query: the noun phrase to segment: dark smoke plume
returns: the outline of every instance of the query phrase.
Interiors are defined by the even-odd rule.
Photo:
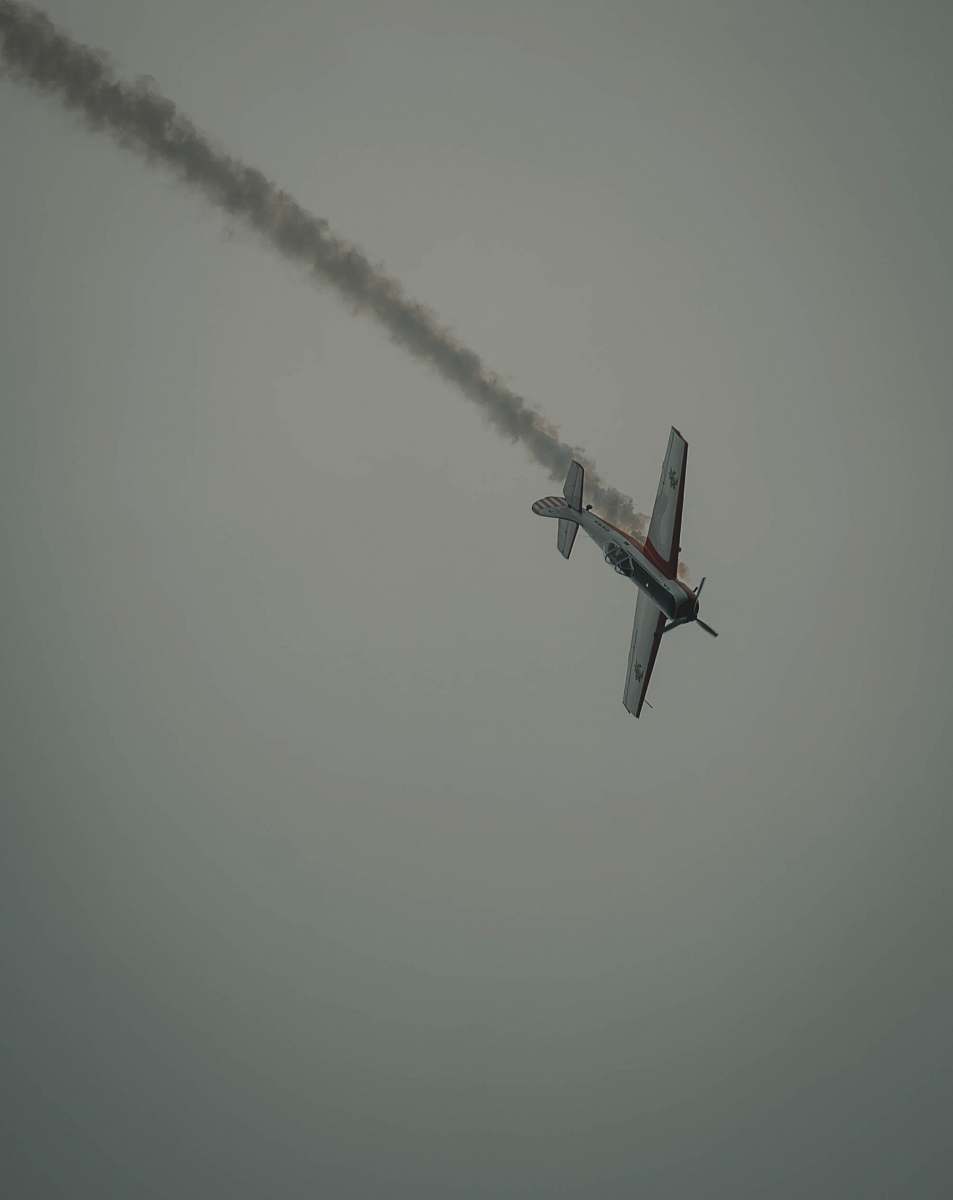
[[[116,79],[104,55],[64,35],[41,13],[13,0],[0,0],[0,59],[11,76],[55,96],[93,128],[105,132],[152,163],[161,164],[219,208],[241,220],[287,258],[310,269],[319,282],[331,285],[353,306],[374,316],[400,345],[428,363],[481,408],[492,425],[505,436],[524,445],[532,457],[555,478],[563,478],[572,457],[586,464],[590,499],[609,518],[636,532],[644,529],[646,518],[634,511],[631,499],[602,482],[579,450],[562,443],[549,423],[483,365],[479,357],[460,343],[425,307],[406,296],[399,283],[376,268],[357,248],[332,234],[325,221],[312,215],[261,173],[220,150],[146,80],[129,83]]]

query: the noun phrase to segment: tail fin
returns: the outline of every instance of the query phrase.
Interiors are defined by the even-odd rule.
[[[582,504],[584,473],[583,466],[574,460],[570,465],[563,491],[565,498],[555,497],[547,497],[534,503],[532,507],[534,512],[540,515],[556,517],[558,521],[557,538],[557,546],[560,552],[567,560],[570,556],[578,527],[574,514],[581,512]]]

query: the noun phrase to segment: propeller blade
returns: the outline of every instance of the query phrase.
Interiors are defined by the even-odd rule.
[[[696,597],[700,596],[703,587],[706,579],[706,577],[702,577],[701,581],[695,590],[695,595]]]
[[[696,623],[711,636],[717,637],[719,633],[703,621],[696,617]]]

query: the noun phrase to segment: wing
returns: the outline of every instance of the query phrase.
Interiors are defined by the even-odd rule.
[[[679,543],[683,506],[687,452],[687,442],[673,426],[662,467],[658,489],[647,538],[650,556],[656,557],[658,567],[670,578],[676,578],[680,547]]]
[[[631,640],[624,696],[624,706],[634,717],[639,717],[645,698],[666,620],[665,616],[653,603],[644,592],[639,591]]]

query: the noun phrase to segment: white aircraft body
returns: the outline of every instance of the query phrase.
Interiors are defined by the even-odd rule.
[[[718,633],[699,618],[699,598],[705,579],[694,590],[678,579],[679,543],[683,507],[687,442],[673,426],[664,460],[647,537],[644,542],[616,527],[582,505],[584,469],[576,460],[571,464],[561,497],[547,497],[532,504],[534,513],[558,519],[557,547],[568,560],[578,528],[582,527],[603,552],[606,560],[618,573],[634,582],[638,591],[623,701],[627,710],[639,718],[663,633],[693,621],[714,637]]]

